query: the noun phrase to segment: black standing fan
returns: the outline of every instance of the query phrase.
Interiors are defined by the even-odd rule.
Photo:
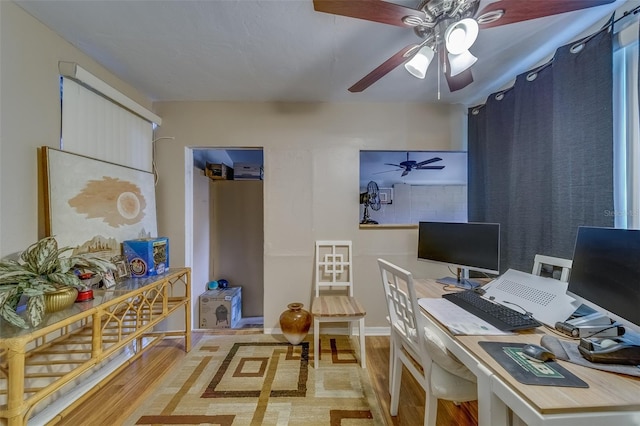
[[[376,211],[380,210],[381,204],[379,194],[379,190],[378,186],[375,181],[370,181],[367,186],[367,191],[360,194],[360,204],[364,204],[364,212],[361,224],[378,224],[378,221],[372,220],[369,216],[369,206],[372,210]]]

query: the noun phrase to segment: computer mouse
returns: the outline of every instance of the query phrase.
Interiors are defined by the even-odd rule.
[[[544,362],[552,360],[556,358],[554,354],[545,348],[541,346],[533,344],[526,344],[522,349],[523,355],[530,359],[534,361],[540,362]]]
[[[602,339],[599,343],[601,348],[608,348],[610,347],[618,344],[618,342],[614,340],[610,339]]]

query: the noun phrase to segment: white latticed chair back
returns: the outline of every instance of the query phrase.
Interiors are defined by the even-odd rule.
[[[412,345],[416,346],[420,344],[418,334],[416,331],[418,326],[416,317],[411,299],[401,287],[403,282],[404,288],[408,289],[407,282],[411,279],[411,275],[408,271],[403,275],[385,268],[382,268],[382,277],[389,308],[390,317],[392,326],[406,339],[410,341]]]
[[[315,276],[315,284],[316,297],[319,296],[323,288],[342,288],[347,290],[349,296],[353,296],[352,245],[352,241],[316,241],[315,256],[316,261]]]

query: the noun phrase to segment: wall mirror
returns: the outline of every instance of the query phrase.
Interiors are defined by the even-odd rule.
[[[467,222],[467,153],[460,151],[387,151],[361,150],[360,155],[360,192],[359,201],[360,205],[358,222],[364,227],[371,225],[416,225],[421,221],[442,221]]]

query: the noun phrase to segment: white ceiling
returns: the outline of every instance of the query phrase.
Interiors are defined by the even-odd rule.
[[[153,100],[272,101],[368,101],[436,102],[438,90],[437,67],[431,66],[424,81],[412,77],[400,66],[362,93],[353,95],[346,89],[401,49],[419,40],[412,30],[368,21],[315,12],[311,0],[124,0],[63,1],[59,0],[17,0],[16,3],[74,45]],[[484,101],[487,95],[509,85],[517,75],[550,58],[556,48],[571,41],[588,28],[598,28],[617,7],[622,7],[626,0],[616,0],[615,3],[550,17],[483,30],[471,50],[479,59],[472,69],[475,82],[466,88],[451,94],[442,78],[441,102],[460,103],[470,106]],[[399,4],[415,7],[419,1],[395,0]],[[543,6],[547,0],[529,0]]]

